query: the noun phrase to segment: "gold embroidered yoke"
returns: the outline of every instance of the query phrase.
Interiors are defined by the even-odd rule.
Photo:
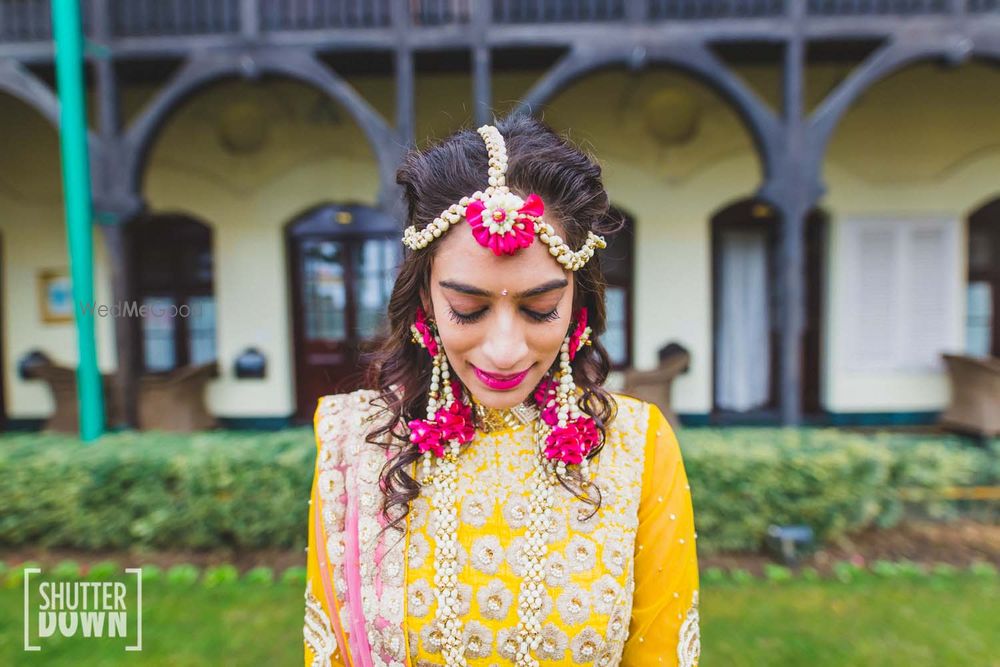
[[[606,446],[591,463],[592,474],[602,493],[602,507],[591,517],[592,508],[559,487],[548,544],[541,644],[533,653],[541,665],[697,666],[700,652],[696,547],[690,489],[675,434],[656,406],[617,394],[618,415],[609,428]],[[385,452],[371,445],[354,445],[360,431],[345,437],[343,432],[361,421],[344,413],[364,402],[370,391],[320,398],[316,419],[318,455],[311,501],[305,624],[305,665],[443,665],[433,591],[435,518],[428,488],[412,505],[404,538],[390,530],[381,544],[365,527],[365,488],[360,488],[358,531],[361,542],[358,566],[343,558],[348,510],[338,505],[349,495],[352,447],[363,462],[366,448],[379,451],[369,460],[384,464]],[[518,592],[525,568],[522,557],[528,515],[533,447],[531,426],[521,425],[478,434],[459,456],[459,610],[468,665],[503,665],[514,660]],[[345,567],[360,571],[360,604],[351,605]],[[372,462],[356,479],[370,479],[377,466]],[[319,559],[332,578],[324,586]],[[409,471],[420,481],[418,465]]]

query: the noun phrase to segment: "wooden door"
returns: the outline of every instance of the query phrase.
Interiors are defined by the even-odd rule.
[[[364,386],[369,360],[368,353],[376,349],[385,333],[385,315],[401,252],[399,235],[391,221],[364,219],[383,215],[372,209],[363,211],[326,207],[291,225],[288,237],[290,266],[292,274],[296,393],[296,420],[306,422],[312,420],[318,397],[328,394],[352,391]],[[323,223],[330,220],[333,226]]]

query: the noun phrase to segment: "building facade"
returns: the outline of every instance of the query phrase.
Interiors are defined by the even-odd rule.
[[[988,0],[809,1],[617,0],[398,2],[394,0],[213,0],[209,2],[92,0],[84,3],[88,50],[97,304],[134,303],[189,310],[190,316],[97,317],[99,368],[130,378],[212,360],[220,367],[206,394],[210,411],[230,425],[278,425],[310,417],[317,396],[351,386],[378,331],[400,249],[401,207],[393,171],[405,149],[514,111],[537,114],[598,158],[614,208],[628,219],[628,230],[608,251],[610,329],[605,339],[619,367],[650,368],[665,344],[676,341],[691,353],[691,368],[674,385],[675,408],[688,422],[869,423],[931,420],[949,399],[941,352],[998,355],[1000,229],[1000,2]],[[48,1],[0,0],[0,314],[4,409],[13,427],[43,420],[53,407],[45,386],[18,375],[18,362],[35,349],[70,367],[76,363],[73,321],[51,311],[68,263],[62,208]],[[249,352],[267,360],[263,378],[237,378],[235,362]]]

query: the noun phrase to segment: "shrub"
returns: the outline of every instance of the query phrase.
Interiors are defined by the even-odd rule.
[[[315,443],[311,429],[299,428],[276,432],[208,432],[188,434],[125,431],[106,435],[95,444],[83,445],[74,437],[55,434],[0,435],[0,547],[24,545],[86,549],[233,549],[276,548],[303,549],[307,536],[307,505],[315,463]],[[892,527],[911,506],[932,517],[953,516],[958,504],[936,498],[947,486],[995,484],[1000,477],[1000,441],[980,450],[963,446],[958,438],[886,434],[863,434],[833,429],[727,428],[681,430],[679,437],[693,498],[699,553],[760,549],[770,524],[806,524],[812,527],[820,544],[873,525]],[[900,489],[921,491],[925,497],[906,502]]]
[[[286,569],[281,576],[281,582],[284,584],[299,586],[304,586],[306,582],[307,572],[305,567],[301,566],[293,566]]]
[[[274,572],[270,567],[260,566],[250,569],[245,573],[244,578],[247,582],[261,584],[272,584],[274,581]]]
[[[187,586],[194,584],[198,579],[199,575],[199,571],[194,565],[188,564],[179,564],[172,567],[167,571],[166,578],[167,582],[172,585]]]
[[[221,585],[230,584],[239,580],[239,573],[235,566],[228,564],[223,565],[209,567],[203,572],[202,584],[207,587],[215,587]]]

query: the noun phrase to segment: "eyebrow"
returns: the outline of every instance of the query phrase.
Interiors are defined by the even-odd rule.
[[[519,293],[512,295],[516,298],[528,298],[536,296],[558,289],[564,288],[568,285],[568,281],[564,278],[552,280]],[[455,281],[447,280],[443,280],[438,283],[440,287],[448,289],[472,296],[487,297],[491,297],[495,295],[491,292],[471,285]]]

